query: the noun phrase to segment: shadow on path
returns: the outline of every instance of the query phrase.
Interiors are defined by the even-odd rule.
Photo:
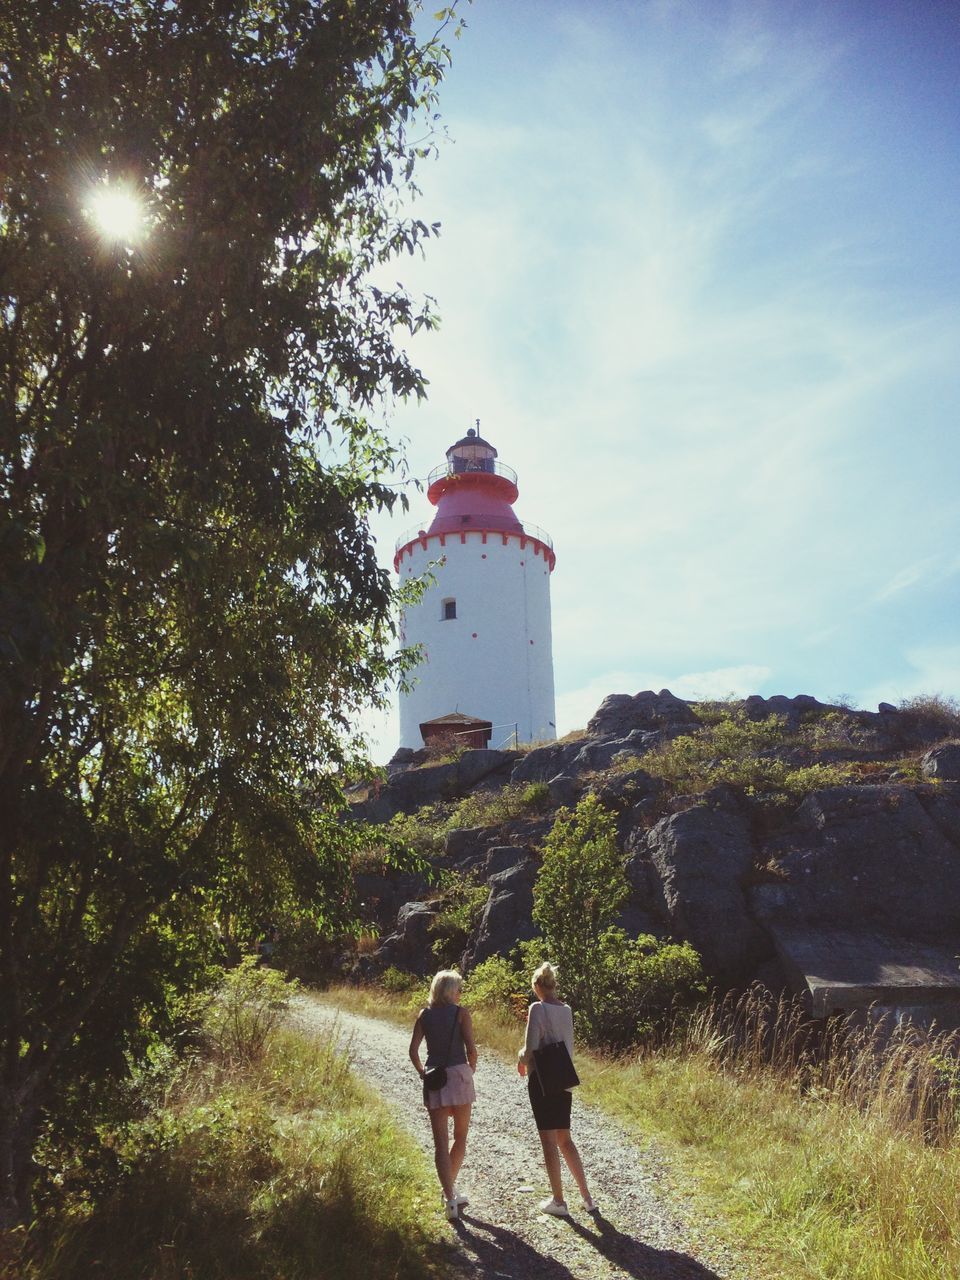
[[[502,1276],[517,1280],[579,1280],[564,1264],[542,1254],[513,1232],[461,1211],[461,1217],[453,1225],[463,1245],[481,1267],[485,1279]]]
[[[464,1247],[480,1267],[485,1280],[508,1276],[513,1280],[583,1280],[564,1264],[538,1251],[513,1232],[463,1212],[454,1227]],[[598,1214],[595,1218],[597,1228],[594,1232],[572,1219],[559,1219],[610,1262],[635,1280],[720,1280],[716,1273],[689,1256],[678,1252],[652,1248],[621,1232]]]
[[[560,1219],[574,1232],[591,1245],[603,1256],[636,1280],[720,1280],[716,1273],[690,1255],[670,1250],[657,1250],[618,1230],[598,1212],[592,1216],[597,1230],[592,1231],[574,1219]]]

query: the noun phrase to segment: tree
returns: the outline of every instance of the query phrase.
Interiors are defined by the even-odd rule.
[[[576,1006],[586,1040],[609,1047],[624,1048],[665,1025],[679,1006],[692,1004],[705,994],[700,958],[689,943],[669,941],[645,934],[633,939],[614,922],[630,891],[622,857],[617,847],[615,818],[594,795],[586,795],[572,812],[562,808],[544,845],[542,864],[535,884],[533,917],[542,934],[542,941],[522,944],[529,960],[543,949],[561,968],[562,984]]]
[[[355,712],[393,676],[390,579],[378,568],[367,517],[396,500],[386,477],[399,458],[368,416],[383,396],[422,395],[424,383],[394,338],[432,322],[400,287],[377,287],[371,276],[400,251],[414,251],[434,230],[397,212],[417,160],[429,153],[434,97],[448,57],[440,36],[417,40],[413,0],[180,0],[0,1],[0,345],[0,660],[0,1226],[29,1217],[37,1138],[58,1107],[169,1024],[171,999],[218,950],[213,921],[251,923],[258,913],[304,909],[329,926],[349,915],[349,854],[359,835],[337,820],[339,772],[356,760]]]
[[[603,967],[607,935],[629,891],[622,858],[617,848],[615,819],[593,794],[583,798],[575,810],[561,809],[543,847],[543,860],[534,889],[533,919],[541,931],[547,950],[563,970],[563,985],[579,1008],[589,1029],[597,1025],[603,997],[604,978]]]

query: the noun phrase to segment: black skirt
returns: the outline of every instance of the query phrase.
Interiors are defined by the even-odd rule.
[[[530,1070],[528,1077],[528,1094],[538,1130],[570,1129],[572,1095],[569,1090],[551,1094],[545,1094],[535,1071]]]

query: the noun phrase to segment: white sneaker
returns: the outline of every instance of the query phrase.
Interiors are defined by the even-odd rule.
[[[461,1192],[455,1187],[453,1189],[453,1198],[459,1207],[464,1207],[470,1204],[468,1196]]]
[[[585,1211],[591,1214],[598,1213],[599,1211],[599,1205],[591,1198],[582,1198]]]
[[[456,1199],[453,1198],[449,1200],[444,1200],[444,1206],[447,1220],[452,1221],[458,1220],[459,1216],[459,1206]]]
[[[552,1197],[540,1202],[539,1208],[542,1213],[560,1217],[569,1217],[570,1213],[565,1201],[559,1201]]]

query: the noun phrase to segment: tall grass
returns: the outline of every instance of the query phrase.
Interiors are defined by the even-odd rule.
[[[663,1043],[612,1071],[585,1075],[583,1095],[646,1132],[654,1131],[674,1144],[701,1187],[732,1223],[776,1257],[781,1275],[856,1280],[942,1280],[960,1275],[960,1160],[957,1037],[922,1033],[910,1027],[841,1019],[826,1025],[809,1023],[798,1004],[755,992],[703,1008]]]
[[[419,1151],[394,1128],[384,1106],[352,1077],[347,1063],[331,1037],[285,1030],[274,1033],[263,1054],[243,1062],[207,1057],[188,1064],[172,1080],[161,1105],[127,1129],[104,1137],[115,1144],[121,1171],[113,1191],[92,1205],[79,1198],[64,1207],[55,1227],[41,1225],[18,1273],[25,1280],[77,1280],[103,1276],[115,1280],[276,1280],[367,1280],[369,1276],[420,1277],[449,1275],[451,1260],[429,1190],[434,1182]]]

